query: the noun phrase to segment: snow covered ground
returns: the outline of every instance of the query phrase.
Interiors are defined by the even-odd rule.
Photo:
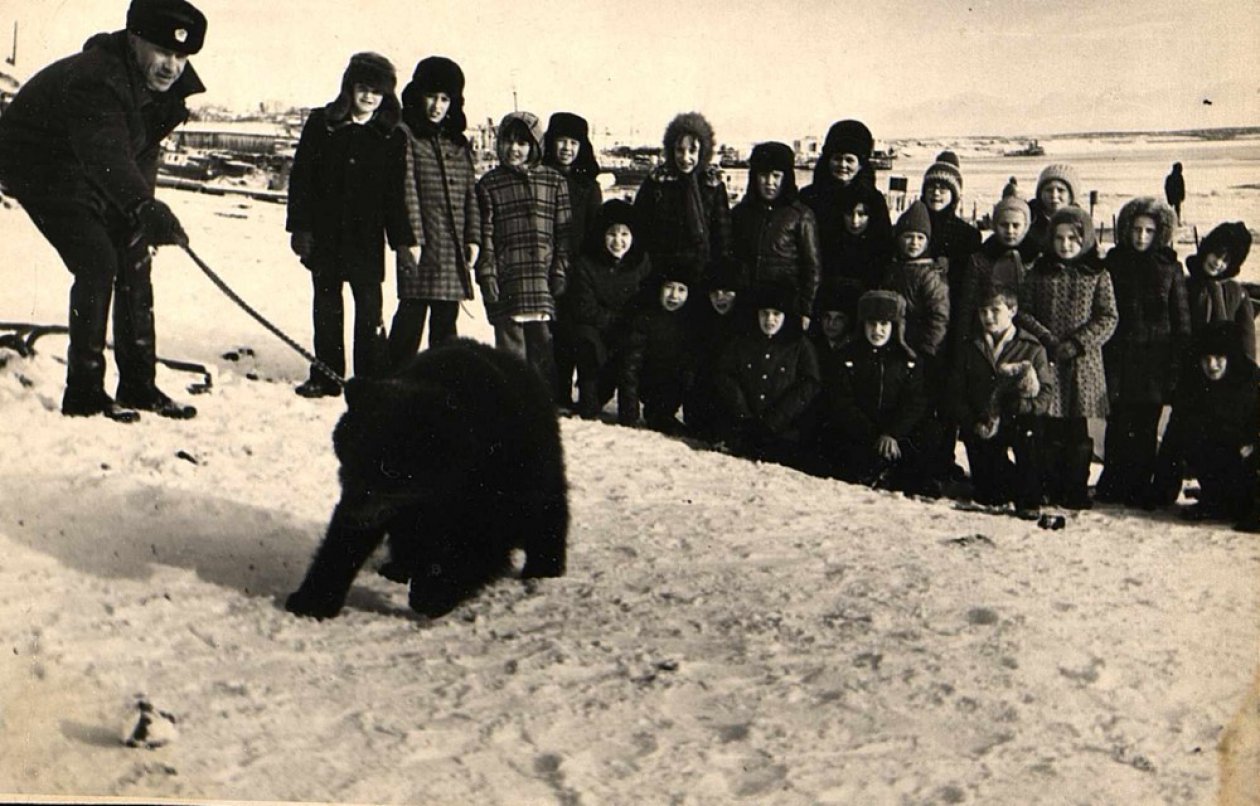
[[[0,794],[31,795],[397,803],[1208,803],[1220,796],[1256,803],[1260,540],[1228,529],[1106,507],[1072,517],[1062,531],[846,485],[712,453],[650,433],[571,419],[562,423],[573,500],[569,576],[532,586],[504,580],[447,618],[432,623],[408,611],[405,590],[365,570],[341,618],[324,624],[290,617],[279,605],[299,581],[338,495],[329,435],[344,403],[295,397],[305,362],[229,303],[179,251],[164,250],[155,267],[160,355],[209,365],[213,389],[195,398],[183,389],[201,377],[159,368],[161,386],[201,409],[191,422],[146,417],[136,426],[59,417],[65,337],[45,336],[31,360],[0,349]],[[308,276],[288,252],[280,205],[166,191],[201,256],[261,311],[304,344],[310,339]],[[0,320],[64,323],[68,276],[20,209],[0,209]],[[178,718],[179,739],[155,751],[120,744],[138,691]],[[466,336],[490,337],[478,302],[460,322]]]

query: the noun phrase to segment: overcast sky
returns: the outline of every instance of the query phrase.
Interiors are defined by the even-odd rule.
[[[585,115],[596,127],[654,143],[673,113],[694,109],[706,113],[722,140],[734,143],[824,133],[830,122],[845,117],[863,118],[879,137],[944,134],[1013,134],[1260,124],[1260,3],[1255,0],[903,0],[896,2],[689,0],[526,2],[519,0],[199,0],[209,20],[206,48],[192,60],[210,90],[200,101],[244,109],[268,99],[309,107],[333,98],[346,62],[354,51],[375,50],[394,60],[404,84],[420,57],[448,55],[464,66],[469,119],[497,118],[512,109],[514,88],[520,108],[546,115],[561,108]],[[5,0],[0,14],[5,56],[14,19],[20,21],[17,73],[20,78],[79,48],[91,32],[121,28],[126,0]]]

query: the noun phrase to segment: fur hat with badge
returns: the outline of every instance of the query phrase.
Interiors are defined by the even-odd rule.
[[[467,124],[464,108],[465,75],[459,65],[451,59],[441,56],[430,56],[417,63],[410,81],[403,91],[402,96],[404,111],[403,119],[414,132],[425,131],[432,126],[423,110],[423,96],[441,93],[448,96],[450,105],[445,116],[437,127],[449,136],[461,140]]]
[[[926,196],[930,183],[944,184],[952,192],[952,198],[948,206],[951,208],[957,205],[962,195],[963,182],[959,159],[954,152],[947,150],[939,153],[932,164],[926,171],[923,178],[921,195]]]
[[[194,55],[202,49],[208,23],[203,13],[185,0],[133,0],[128,9],[126,19],[126,30],[159,47],[185,55]]]
[[[904,334],[907,303],[902,295],[894,291],[877,289],[863,293],[857,303],[857,317],[859,323],[885,321],[893,323],[893,340],[913,359],[917,356],[905,341]]]

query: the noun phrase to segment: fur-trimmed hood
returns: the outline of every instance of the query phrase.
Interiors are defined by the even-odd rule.
[[[1130,231],[1136,218],[1140,216],[1150,217],[1156,225],[1155,247],[1171,248],[1173,242],[1177,221],[1175,212],[1168,204],[1152,196],[1143,196],[1132,199],[1123,206],[1117,216],[1117,231],[1120,235],[1121,243],[1128,245]]]
[[[1200,243],[1195,254],[1187,258],[1186,267],[1191,277],[1201,282],[1211,280],[1218,281],[1231,279],[1237,277],[1248,256],[1252,242],[1252,237],[1244,222],[1224,222],[1209,232]],[[1213,252],[1228,253],[1228,268],[1220,275],[1211,278],[1203,269],[1203,260]]]
[[[715,150],[715,134],[711,125],[701,113],[695,112],[679,113],[666,127],[663,138],[665,165],[676,173],[673,160],[673,151],[676,144],[684,135],[694,136],[699,142],[700,152],[697,171],[709,168]]]

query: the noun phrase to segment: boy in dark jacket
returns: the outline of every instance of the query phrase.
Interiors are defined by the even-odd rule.
[[[1189,275],[1187,286],[1192,331],[1197,334],[1208,322],[1232,321],[1237,324],[1241,349],[1251,361],[1256,362],[1256,334],[1254,308],[1247,291],[1236,279],[1249,253],[1253,238],[1243,221],[1223,223],[1214,228],[1201,242],[1195,255],[1187,258],[1186,265]]]
[[[733,254],[747,269],[746,275],[752,287],[773,286],[787,289],[793,294],[792,307],[802,316],[809,316],[819,283],[819,251],[814,213],[799,200],[794,175],[794,151],[784,143],[768,142],[755,146],[749,159],[749,190],[732,212]]]
[[[651,261],[638,246],[635,237],[633,208],[625,201],[613,199],[603,205],[595,223],[595,227],[575,265],[572,281],[566,295],[570,314],[578,377],[578,414],[587,419],[594,419],[613,395],[620,364],[624,357],[629,335],[629,321],[633,306],[640,294],[641,285],[651,272]]]
[[[822,463],[830,475],[876,487],[911,490],[922,489],[926,479],[923,446],[931,441],[928,406],[920,362],[904,340],[905,301],[898,293],[878,290],[864,293],[858,302],[858,318],[862,334],[840,353],[837,375],[824,379],[825,402],[819,443]]]
[[[397,129],[401,107],[395,93],[396,76],[392,63],[378,54],[367,52],[354,55],[343,75],[338,98],[309,115],[296,150],[289,186],[287,224],[292,248],[312,275],[315,357],[341,376],[345,374],[343,285],[349,283],[355,302],[353,365],[357,376],[371,376],[386,369],[386,344],[382,313],[382,284],[384,277],[384,232],[395,249],[403,250],[415,243],[403,197],[404,135]],[[310,398],[340,395],[338,383],[312,365],[309,379],[296,388],[297,394]]]
[[[1182,513],[1189,519],[1244,519],[1254,515],[1258,460],[1257,449],[1260,444],[1260,406],[1257,394],[1258,372],[1255,364],[1245,357],[1238,345],[1237,326],[1229,322],[1216,322],[1205,326],[1196,336],[1174,398],[1172,411],[1160,449],[1150,505],[1167,505],[1176,500],[1185,476],[1196,477],[1201,489],[1199,502]]]
[[[698,300],[691,310],[694,321],[695,355],[695,376],[684,401],[684,416],[689,432],[702,439],[715,440],[720,437],[721,411],[715,388],[718,360],[737,337],[751,329],[755,310],[750,311],[742,267],[733,256],[717,259],[711,266],[704,284],[708,289],[707,300]]]
[[[1044,348],[1037,339],[1014,325],[1018,297],[1012,288],[989,286],[978,293],[981,335],[972,339],[956,358],[950,377],[950,407],[961,431],[970,466],[975,502],[998,506],[1014,500],[1018,516],[1034,520],[1040,513],[1040,417],[1046,413],[1052,396],[1054,380]],[[1012,467],[1007,450],[1013,448],[1015,461]]]
[[[679,434],[683,427],[676,415],[693,380],[695,368],[695,321],[687,308],[690,288],[695,282],[692,275],[681,270],[676,264],[674,269],[657,272],[659,283],[656,296],[643,298],[641,307],[632,319],[625,359],[622,365],[618,387],[618,423],[625,425],[638,425],[641,412],[647,427],[667,434]]]
[[[1157,431],[1163,405],[1169,403],[1191,332],[1186,287],[1180,262],[1171,246],[1176,225],[1173,208],[1152,197],[1137,197],[1123,206],[1117,218],[1118,243],[1107,255],[1104,262],[1113,284],[1118,314],[1117,328],[1103,350],[1109,404],[1104,449],[1104,467],[1094,495],[1096,501],[1137,505],[1152,481],[1158,438]]]
[[[1037,247],[1028,236],[1032,213],[1027,203],[1015,195],[1003,197],[994,207],[992,214],[994,232],[969,259],[967,267],[962,276],[962,287],[951,302],[951,318],[956,324],[951,349],[954,355],[961,353],[982,330],[977,315],[981,290],[987,287],[1000,286],[1014,290],[1017,295],[1027,273],[1038,255]]]
[[[757,329],[740,335],[722,354],[716,371],[715,390],[723,414],[725,437],[734,452],[759,460],[800,467],[803,457],[802,447],[809,430],[808,414],[820,386],[818,364],[811,344],[797,325],[794,292],[788,288],[765,286],[757,294]]]

